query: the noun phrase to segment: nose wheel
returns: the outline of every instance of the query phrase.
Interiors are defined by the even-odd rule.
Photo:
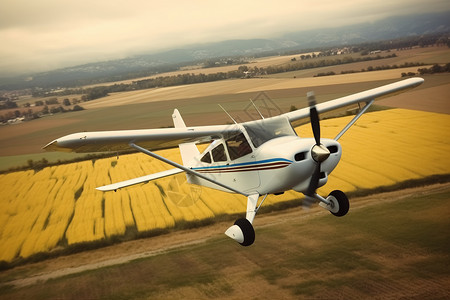
[[[248,246],[252,245],[255,240],[255,232],[253,227],[251,223],[246,218],[242,218],[237,220],[236,221],[233,226],[232,226],[224,233],[228,236],[243,246]]]
[[[316,194],[316,198],[320,201],[319,205],[330,211],[332,214],[338,217],[341,217],[347,214],[349,210],[349,202],[347,197],[344,192],[343,192],[339,190],[335,190],[330,193],[326,199],[323,198]]]
[[[225,234],[243,246],[249,246],[253,244],[255,240],[255,232],[252,223],[257,212],[266,198],[267,194],[264,197],[258,206],[257,206],[259,194],[253,194],[248,196],[247,203],[247,207],[246,218],[243,218],[236,220],[235,224],[226,230]]]

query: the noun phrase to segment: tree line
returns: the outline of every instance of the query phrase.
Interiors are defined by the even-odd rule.
[[[44,100],[39,100],[35,101],[34,105],[30,104],[29,102],[24,104],[20,110],[16,102],[12,101],[7,101],[6,103],[10,102],[16,105],[10,105],[4,106],[0,105],[0,110],[8,110],[0,115],[0,123],[5,123],[9,121],[14,119],[21,118],[24,120],[30,120],[39,118],[44,115],[84,110],[84,108],[77,104],[81,101],[73,98],[72,102],[67,98],[64,99],[61,104],[56,97]]]
[[[360,62],[372,61],[377,60],[397,57],[396,53],[384,56],[377,55],[376,57],[370,56],[355,57],[347,56],[342,58],[330,59],[325,59],[309,61],[298,61],[291,64],[279,66],[269,66],[266,68],[260,68],[259,72],[270,75],[271,74],[303,70],[308,69],[313,69],[315,68],[332,66]]]
[[[450,72],[450,63],[448,63],[444,65],[434,64],[432,67],[428,68],[422,68],[418,69],[419,74],[422,75],[428,74],[443,73]]]
[[[423,63],[404,62],[406,63],[399,65],[395,64],[391,65],[383,65],[374,67],[372,66],[367,67],[367,69],[355,70],[345,70],[340,72],[339,74],[349,74],[354,73],[367,72],[385,70],[395,69],[402,68],[406,68],[410,67],[421,66],[425,64]],[[315,77],[328,76],[337,75],[337,73],[333,71],[329,71],[331,72],[322,72],[315,75],[313,76]]]

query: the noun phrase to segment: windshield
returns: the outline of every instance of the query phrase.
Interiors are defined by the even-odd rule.
[[[272,139],[279,137],[291,135],[296,135],[288,119],[284,117],[278,117],[276,118],[266,119],[245,123],[243,125],[247,132],[255,148]]]
[[[226,142],[228,149],[229,155],[231,160],[234,160],[251,153],[252,151],[251,147],[244,135],[245,134],[241,133],[240,134],[226,140]]]

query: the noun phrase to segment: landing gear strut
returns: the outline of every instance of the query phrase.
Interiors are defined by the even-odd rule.
[[[234,240],[243,246],[249,246],[253,244],[255,240],[255,232],[252,223],[254,219],[257,212],[266,198],[267,194],[264,197],[258,207],[257,205],[259,194],[253,194],[248,196],[247,203],[247,207],[246,218],[242,218],[237,220],[225,233],[226,235]]]

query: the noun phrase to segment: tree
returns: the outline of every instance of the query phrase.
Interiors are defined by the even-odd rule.
[[[53,114],[58,113],[62,112],[61,113],[65,112],[65,109],[61,106],[57,106],[59,107],[52,107],[50,111]]]
[[[5,102],[1,105],[0,104],[0,109],[5,109],[16,108],[18,107],[16,102],[8,100]]]
[[[51,98],[47,100],[45,100],[45,103],[48,105],[56,104],[60,104],[59,103],[57,98]]]
[[[71,104],[70,100],[67,98],[66,97],[63,101],[63,104],[66,106],[70,106]]]
[[[34,161],[31,159],[30,158],[27,162],[27,163],[30,169],[31,168],[32,169],[34,165]]]
[[[88,100],[92,100],[108,96],[108,88],[103,86],[99,86],[101,87],[96,87],[89,90],[87,97]]]
[[[238,67],[238,71],[243,72],[245,72],[249,70],[248,67],[249,66],[243,65],[242,65]]]

